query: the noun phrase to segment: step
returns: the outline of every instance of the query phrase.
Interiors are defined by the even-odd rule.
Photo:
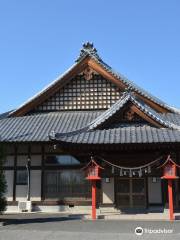
[[[120,213],[120,210],[117,209],[113,207],[100,207],[99,210],[100,213]]]

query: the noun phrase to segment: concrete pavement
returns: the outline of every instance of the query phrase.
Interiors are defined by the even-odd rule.
[[[112,239],[121,239],[125,240],[134,239],[156,239],[161,240],[171,239],[175,240],[180,239],[180,222],[178,221],[173,222],[165,221],[150,221],[110,220],[98,220],[96,221],[80,220],[80,216],[76,215],[70,217],[66,215],[58,214],[15,214],[13,215],[7,215],[3,216],[4,220],[7,225],[3,227],[0,227],[0,240],[11,240],[9,239],[28,240],[32,239],[35,240],[43,240],[48,239],[57,240],[55,239],[76,240],[86,239],[89,240],[96,239],[101,240]],[[144,232],[142,235],[136,235],[134,230],[138,227],[142,227],[140,230]],[[138,232],[141,233],[138,228]]]

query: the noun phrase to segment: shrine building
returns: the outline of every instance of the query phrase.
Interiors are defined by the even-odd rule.
[[[5,152],[5,158],[4,169],[7,182],[7,191],[8,211],[17,211],[20,202],[31,201],[33,211],[69,211],[78,210],[86,212],[91,206],[91,183],[86,178],[84,167],[92,160],[100,166],[100,180],[96,182],[97,194],[96,203],[98,209],[108,208],[110,209],[146,211],[154,207],[163,209],[168,206],[167,181],[162,179],[163,171],[161,167],[169,155],[175,163],[180,164],[180,110],[167,104],[143,89],[116,71],[102,60],[92,43],[84,44],[74,64],[65,72],[41,91],[14,110],[0,115],[0,140]],[[178,178],[173,181],[174,209],[180,208],[180,182]],[[176,173],[179,177],[179,168]]]

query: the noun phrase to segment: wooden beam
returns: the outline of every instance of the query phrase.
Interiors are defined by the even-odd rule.
[[[41,166],[41,201],[44,201],[45,200],[44,191],[44,178],[45,164],[45,152],[44,145],[42,145],[42,151]]]
[[[17,149],[18,151],[16,144],[14,147],[14,169],[13,184],[13,201],[16,201],[16,186],[17,172]]]
[[[179,177],[176,181],[176,207],[179,208],[180,204],[178,193],[180,192],[180,179]],[[176,160],[179,165],[180,163],[180,152],[178,151],[176,151]],[[180,170],[178,167],[177,169],[177,173],[178,177],[180,174]]]
[[[87,63],[89,58],[87,57],[84,61],[80,63],[76,66],[70,71],[61,79],[58,81],[48,89],[43,92],[43,93],[32,100],[28,102],[23,106],[21,107],[11,114],[9,115],[14,116],[22,116],[33,109],[36,106],[40,104],[55,93],[58,89],[63,87],[66,84],[74,77],[78,74],[82,72],[88,65]]]
[[[28,170],[28,189],[27,200],[30,201],[31,197],[31,145],[29,145],[28,148],[28,157],[27,162],[28,160],[27,164],[28,168],[27,166]]]
[[[149,190],[148,192],[149,183],[148,178],[149,180],[148,176],[145,176],[145,187],[146,185],[145,189],[146,193],[145,192],[146,196],[146,209],[148,209],[149,205]]]
[[[140,110],[134,105],[130,107],[132,108],[131,109],[135,112],[141,117],[148,122],[155,126],[159,128],[164,127],[164,126],[157,122],[153,119]]]
[[[88,62],[88,65],[94,70],[103,76],[104,78],[108,79],[118,86],[118,87],[123,90],[128,86],[122,82],[121,79],[119,79],[112,74],[107,71],[100,66],[97,62],[92,59],[91,58]],[[146,103],[151,106],[151,107],[157,111],[163,113],[165,113],[170,112],[165,108],[163,107],[149,99],[136,92],[135,91],[135,95],[136,95]]]
[[[121,81],[114,76],[108,72],[106,71],[108,70],[103,69],[102,66],[101,66],[96,62],[92,59],[91,58],[88,62],[88,64],[91,68],[97,72],[105,78],[109,80],[119,87],[122,91],[123,90],[126,88],[126,85]]]
[[[55,93],[58,89],[63,87],[66,84],[74,77],[88,67],[92,68],[93,70],[101,75],[106,79],[112,82],[122,90],[123,90],[128,86],[119,78],[118,78],[111,73],[109,72],[105,69],[93,59],[87,56],[84,60],[76,65],[66,74],[62,78],[49,88],[46,90],[41,94],[23,106],[18,109],[13,113],[12,112],[11,116],[22,116],[33,109],[36,106],[40,104]],[[164,107],[163,107],[139,93],[135,92],[135,96],[136,95],[146,103],[152,107],[154,109],[159,112],[163,113],[170,112]]]

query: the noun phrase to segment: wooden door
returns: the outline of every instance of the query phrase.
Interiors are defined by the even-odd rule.
[[[145,208],[146,206],[146,191],[145,186],[146,188],[145,179],[143,178],[117,178],[115,182],[115,192],[116,206],[120,208]]]

